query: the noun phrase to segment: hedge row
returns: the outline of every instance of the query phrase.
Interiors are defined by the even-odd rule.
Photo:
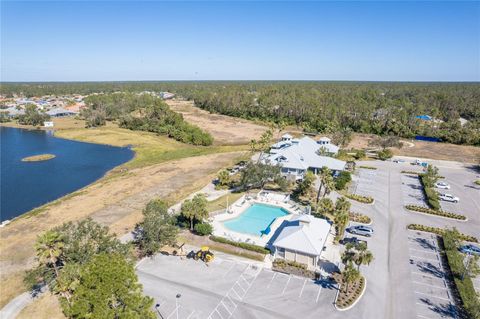
[[[418,224],[409,224],[407,227],[408,229],[413,230],[423,231],[433,233],[442,236],[445,234],[445,229],[440,228],[436,227],[432,227]],[[475,242],[473,243],[478,243],[478,239],[476,237],[460,233],[460,234],[459,238],[464,241]]]
[[[364,196],[356,194],[346,193],[344,196],[348,198],[362,203],[366,203],[368,204],[373,203],[374,199],[372,197],[368,196]]]
[[[421,172],[413,171],[408,171],[402,170],[401,173],[403,174],[418,175],[422,174]]]
[[[480,309],[480,301],[477,296],[471,278],[467,273],[463,262],[465,257],[458,251],[458,243],[450,233],[442,238],[444,245],[447,258],[448,264],[453,275],[455,284],[463,304],[463,307],[471,318],[480,318],[480,312],[477,311]]]
[[[377,170],[377,168],[375,167],[369,166],[365,166],[361,165],[363,166],[359,166],[359,168],[373,170]]]
[[[358,213],[352,212],[351,213],[350,211],[349,216],[350,221],[367,224],[369,224],[371,223],[371,219],[369,216]]]
[[[436,210],[421,206],[413,205],[407,205],[404,207],[410,210],[428,214],[439,216],[456,219],[459,220],[467,220],[466,216],[440,210]]]
[[[419,176],[424,190],[425,196],[426,196],[428,205],[434,210],[438,210],[438,212],[441,208],[438,198],[438,193],[431,187],[428,185],[432,185],[427,182],[428,176],[424,175],[425,174],[420,174]]]
[[[263,254],[268,254],[271,252],[268,249],[257,245],[241,242],[232,241],[222,237],[212,236],[208,237],[213,241],[225,244],[227,244],[244,249],[252,251]]]

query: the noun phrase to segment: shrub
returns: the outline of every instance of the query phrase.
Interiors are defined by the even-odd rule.
[[[446,230],[441,228],[422,225],[420,224],[409,224],[407,227],[408,229],[413,230],[428,232],[436,234],[440,236],[444,235]],[[468,235],[461,233],[459,233],[459,238],[460,240],[478,243],[478,239],[476,237]]]
[[[369,204],[374,202],[374,200],[372,197],[368,196],[362,196],[362,195],[346,193],[344,196],[348,198],[362,203],[366,203]]]
[[[417,176],[423,173],[415,171],[410,171],[402,170],[401,172],[402,174],[417,175]]]
[[[419,174],[420,180],[423,186],[425,195],[426,196],[428,205],[434,210],[440,210],[441,208],[438,198],[438,193],[433,189],[434,183],[434,182],[431,178],[424,174]]]
[[[213,228],[211,224],[205,222],[203,223],[199,223],[194,226],[194,231],[198,234],[202,236],[211,235],[213,231]]]
[[[359,166],[359,168],[373,170],[377,170],[377,168],[375,167],[363,165],[361,166]]]
[[[221,243],[230,245],[244,249],[252,251],[263,254],[268,254],[271,252],[268,249],[257,245],[247,243],[232,241],[222,237],[219,237],[211,235],[209,238],[213,241]]]
[[[366,157],[366,152],[363,150],[357,150],[354,156],[355,159],[358,160],[362,159]]]
[[[369,224],[371,223],[371,219],[369,216],[358,213],[350,212],[349,215],[350,222],[351,221],[359,223]]]
[[[474,183],[477,185],[480,185],[480,180],[476,180]]]
[[[383,161],[384,161],[393,157],[393,153],[392,151],[388,149],[384,149],[384,150],[378,152],[377,154],[379,159]]]
[[[335,187],[337,190],[341,190],[345,189],[345,187],[351,180],[351,176],[350,172],[346,171],[342,171],[338,176],[335,181]]]
[[[466,220],[466,216],[440,210],[436,210],[425,207],[414,205],[406,205],[405,207],[409,210],[415,211],[428,214],[439,216],[456,219],[461,220]]]
[[[469,275],[463,262],[463,255],[458,250],[458,232],[454,229],[452,230],[447,230],[442,238],[448,263],[449,266],[454,278],[454,282],[463,304],[465,311],[473,318],[480,318],[480,314],[476,311],[480,308],[480,301],[477,297],[470,275]]]

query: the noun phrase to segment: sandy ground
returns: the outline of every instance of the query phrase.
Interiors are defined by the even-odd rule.
[[[193,101],[171,100],[166,100],[171,109],[182,114],[185,120],[200,127],[205,130],[211,133],[214,138],[214,143],[218,145],[227,145],[248,144],[251,140],[259,137],[262,133],[268,129],[266,126],[255,124],[250,121],[218,114],[211,114],[208,112],[193,106]]]
[[[395,155],[441,160],[457,161],[464,163],[477,163],[480,159],[480,148],[473,146],[459,145],[444,143],[438,143],[410,140],[402,140],[404,146],[400,149],[392,149]],[[350,148],[372,148],[368,145],[369,141],[375,136],[366,134],[355,134],[353,140],[348,146]]]

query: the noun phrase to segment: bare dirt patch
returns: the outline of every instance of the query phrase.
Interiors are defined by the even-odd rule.
[[[395,155],[443,160],[456,161],[466,163],[476,163],[480,157],[480,148],[473,146],[449,144],[450,143],[439,143],[410,140],[402,140],[404,146],[400,149],[392,149]],[[373,139],[374,135],[362,134],[355,134],[353,140],[348,146],[350,148],[372,148],[367,144]]]
[[[259,125],[246,120],[223,115],[210,113],[194,106],[192,101],[174,100],[167,100],[167,103],[172,110],[182,114],[185,119],[190,123],[194,124],[207,131],[214,137],[214,144],[219,145],[235,145],[248,144],[252,139],[256,139],[260,137],[262,133],[269,129],[265,126]]]

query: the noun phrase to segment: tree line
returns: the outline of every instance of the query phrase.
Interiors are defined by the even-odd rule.
[[[213,138],[209,133],[202,130],[198,127],[188,123],[184,120],[182,115],[171,110],[163,100],[149,94],[141,94],[125,93],[121,93],[99,94],[91,95],[85,98],[86,108],[83,109],[81,114],[85,119],[88,127],[105,125],[106,120],[117,120],[120,127],[135,130],[139,130],[153,132],[173,138],[178,141],[190,144],[207,146],[213,144]]]
[[[86,83],[3,83],[0,92],[5,95],[21,94],[28,96],[36,96],[48,94],[89,94],[97,92],[109,92],[170,91],[187,99],[193,100],[197,106],[209,111],[243,118],[303,126],[304,130],[326,133],[332,133],[348,128],[355,132],[369,133],[383,135],[393,135],[409,138],[419,135],[436,137],[446,142],[462,144],[480,145],[480,85],[476,83],[398,83],[366,82],[285,82],[251,81],[244,82],[214,81],[212,82],[108,82]],[[435,120],[427,121],[415,117],[419,115],[430,115]],[[466,124],[461,125],[459,118],[467,120]]]

